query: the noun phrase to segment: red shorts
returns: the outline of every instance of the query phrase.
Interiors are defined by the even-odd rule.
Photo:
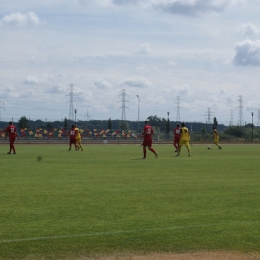
[[[76,144],[76,139],[70,139],[70,145],[74,144],[75,146]]]
[[[142,145],[146,147],[146,146],[151,147],[152,145],[152,140],[144,140]]]
[[[180,138],[174,138],[174,144],[179,144],[180,140]]]
[[[10,145],[13,145],[15,141],[15,137],[10,137],[9,141],[10,139]]]

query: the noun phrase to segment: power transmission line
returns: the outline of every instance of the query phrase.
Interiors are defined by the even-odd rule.
[[[211,108],[209,107],[206,112],[206,116],[205,114],[207,120],[207,124],[211,124],[211,118],[213,115],[211,111]]]
[[[179,122],[180,122],[180,96],[177,96],[176,103],[177,112],[176,117],[176,121]]]
[[[74,93],[74,86],[72,83],[69,85],[70,89],[69,87],[70,92],[68,96],[70,96],[70,100],[69,103],[70,101],[69,116],[69,120],[73,121],[74,119],[74,115],[73,102],[74,104],[73,97],[75,96]]]
[[[122,113],[121,118],[122,122],[126,120],[126,116],[125,109],[129,107],[126,107],[126,102],[130,102],[126,100],[126,96],[130,96],[126,93],[126,90],[124,89],[122,89],[122,93],[118,96],[120,97],[120,96],[122,97],[121,101],[117,101],[122,103],[122,106],[118,109],[122,109]]]
[[[88,122],[91,118],[87,109],[87,114],[83,117],[85,117]]]
[[[238,120],[238,125],[241,126],[242,126],[244,122],[243,113],[243,108],[242,95],[240,95],[239,98],[238,103],[239,101],[239,105],[238,107],[239,111]]]
[[[233,109],[231,109],[231,113],[230,116],[231,114],[230,126],[233,126]]]

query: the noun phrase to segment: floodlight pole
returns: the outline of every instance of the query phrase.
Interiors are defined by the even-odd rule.
[[[74,109],[75,113],[75,125],[76,123],[76,117],[77,109]]]
[[[140,109],[140,99],[139,95],[135,95],[138,97],[138,122],[137,131],[139,134],[139,123]]]

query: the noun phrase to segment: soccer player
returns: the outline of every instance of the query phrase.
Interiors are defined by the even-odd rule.
[[[222,148],[219,144],[219,137],[218,132],[216,128],[216,127],[213,126],[212,128],[213,130],[214,139],[214,143],[217,147],[218,145],[218,149],[222,149]]]
[[[155,157],[158,158],[158,154],[157,153],[152,147],[152,136],[154,132],[153,133],[153,128],[149,125],[148,121],[145,121],[145,124],[144,129],[142,134],[143,138],[143,144],[142,142],[143,148],[143,159],[147,158],[146,157],[146,148],[148,145],[148,149],[155,154]]]
[[[6,129],[6,140],[9,135],[10,147],[8,154],[12,154],[11,153],[13,149],[13,154],[16,154],[16,149],[15,151],[14,143],[17,136],[18,140],[20,139],[18,134],[16,128],[10,120],[9,125]]]
[[[75,125],[72,125],[71,129],[68,131],[68,135],[70,136],[69,151],[71,150],[72,143],[73,145],[74,143],[75,149],[76,150],[77,150],[76,141],[76,137],[78,132],[79,131],[75,130]]]
[[[181,137],[180,140],[178,154],[177,152],[176,156],[180,156],[179,155],[181,151],[181,148],[183,144],[185,145],[188,151],[188,156],[191,156],[191,152],[189,144],[190,138],[190,134],[188,129],[185,125],[185,123],[182,123],[181,133]]]
[[[179,145],[181,133],[180,125],[178,124],[176,124],[176,126],[173,131],[174,135],[174,140],[173,145],[174,145],[176,149],[175,152],[178,152],[179,148]]]
[[[77,131],[76,140],[76,150],[79,150],[80,147],[82,152],[83,150],[83,148],[81,144],[81,136],[79,128],[78,129],[76,124],[75,129]]]

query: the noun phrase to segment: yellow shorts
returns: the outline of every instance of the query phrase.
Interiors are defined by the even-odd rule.
[[[180,140],[179,144],[180,148],[182,145],[186,145],[184,146],[189,147],[189,141],[187,140]]]
[[[81,138],[76,138],[76,142],[80,144],[81,144]]]

